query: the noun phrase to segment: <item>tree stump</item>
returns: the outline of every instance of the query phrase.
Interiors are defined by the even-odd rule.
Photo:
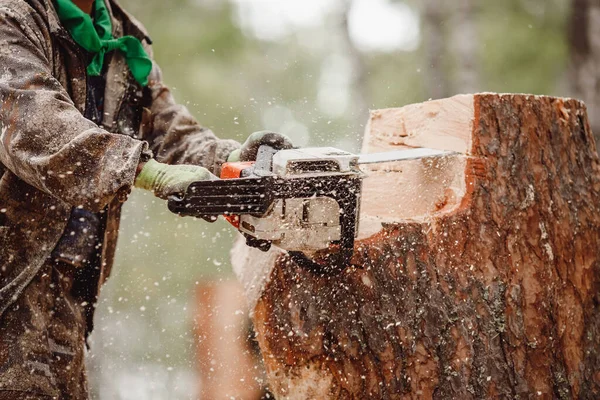
[[[407,146],[454,150],[454,156],[372,165],[365,172],[359,238],[356,243],[354,265],[338,275],[318,276],[295,265],[283,254],[275,251],[265,254],[238,243],[232,252],[234,268],[245,287],[272,391],[279,399],[518,398],[600,398],[600,185],[599,162],[583,103],[575,100],[525,95],[483,94],[458,96],[400,108],[372,111],[362,152],[386,151]]]

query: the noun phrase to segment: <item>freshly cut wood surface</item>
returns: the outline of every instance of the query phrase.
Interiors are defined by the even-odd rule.
[[[458,95],[451,98],[410,105],[400,108],[394,108],[371,111],[370,117],[365,134],[362,151],[366,153],[392,150],[403,146],[412,147],[424,147],[454,151],[465,154],[469,154],[472,144],[472,127],[474,112],[474,95]]]
[[[449,212],[459,206],[462,199],[466,193],[466,184],[464,172],[466,167],[466,156],[454,154],[448,156],[407,161],[365,165],[361,168],[366,174],[363,184],[363,196],[361,200],[361,208],[359,230],[359,238],[363,239],[373,235],[381,230],[384,223],[392,223],[408,219],[421,221],[441,212]]]
[[[406,107],[372,112],[363,149],[368,152],[391,150],[405,146],[449,149],[459,153],[442,159],[382,165],[367,168],[361,215],[361,235],[355,246],[353,265],[340,275],[318,276],[293,264],[284,254],[259,252],[241,245],[233,250],[233,265],[245,287],[272,391],[279,399],[514,398],[600,398],[600,168],[584,105],[576,100],[537,96],[487,93],[461,96]]]

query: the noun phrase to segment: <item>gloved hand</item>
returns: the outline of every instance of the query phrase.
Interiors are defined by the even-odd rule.
[[[263,145],[268,145],[278,150],[289,149],[293,147],[291,140],[285,135],[269,131],[259,131],[251,134],[243,144],[241,148],[231,152],[227,160],[228,162],[247,161],[255,161],[256,159],[259,147]]]
[[[172,165],[160,163],[152,159],[143,166],[134,183],[135,187],[152,191],[158,197],[166,200],[170,196],[184,193],[192,182],[203,180],[216,180],[218,178],[205,168],[193,165]]]

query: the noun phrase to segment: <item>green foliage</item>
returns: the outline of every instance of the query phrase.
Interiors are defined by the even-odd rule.
[[[478,19],[478,27],[481,34],[480,40],[482,87],[484,91],[529,93],[540,94],[559,94],[559,88],[568,60],[567,38],[565,33],[569,3],[565,0],[539,1],[512,0],[504,2],[486,2],[486,7],[481,7]]]

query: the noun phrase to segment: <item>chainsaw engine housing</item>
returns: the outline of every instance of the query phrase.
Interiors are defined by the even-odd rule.
[[[239,216],[239,230],[257,239],[269,241],[283,249],[291,251],[301,251],[307,253],[328,248],[330,244],[339,242],[342,238],[342,229],[340,221],[340,213],[347,212],[358,213],[358,202],[352,210],[342,210],[337,200],[330,197],[320,197],[314,194],[309,197],[277,199],[264,215],[258,216],[247,214]],[[358,157],[350,153],[329,147],[313,148],[282,150],[274,155],[272,161],[272,173],[284,180],[299,179],[306,177],[318,178],[352,176],[361,175],[356,162]],[[352,236],[356,235],[358,219],[356,217]]]

